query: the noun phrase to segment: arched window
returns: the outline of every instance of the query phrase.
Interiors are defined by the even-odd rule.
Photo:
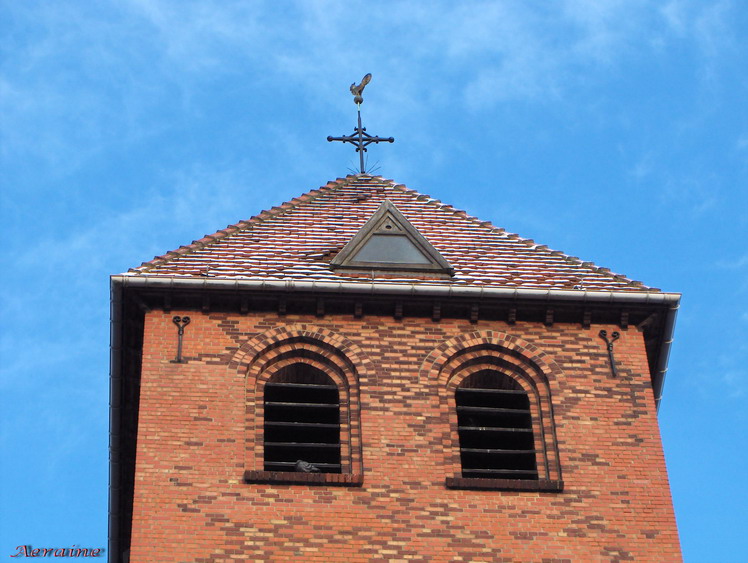
[[[446,475],[445,484],[448,488],[541,491],[557,492],[564,490],[551,393],[551,379],[556,382],[563,374],[552,358],[533,345],[514,336],[496,331],[480,331],[460,335],[439,345],[423,362],[420,376],[438,382],[440,411],[448,425],[443,440]]]
[[[243,479],[248,483],[276,483],[302,485],[361,486],[363,482],[363,461],[360,414],[359,379],[361,373],[368,378],[372,378],[371,363],[356,346],[341,336],[325,329],[308,325],[289,325],[269,330],[246,342],[237,353],[236,369],[246,374],[246,441]]]
[[[305,363],[296,363],[286,367],[271,377],[264,387],[264,470],[280,472],[341,473],[340,414],[340,400],[338,388],[332,379],[320,370]]]
[[[462,476],[466,478],[509,479],[538,479],[535,447],[529,398],[526,392],[513,378],[494,370],[484,370],[465,377],[454,392],[458,421],[458,430]]]

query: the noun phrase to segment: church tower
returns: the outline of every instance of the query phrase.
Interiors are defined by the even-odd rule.
[[[112,277],[110,561],[517,561],[677,561],[680,550],[657,419],[679,297],[520,237],[395,182],[362,170]]]

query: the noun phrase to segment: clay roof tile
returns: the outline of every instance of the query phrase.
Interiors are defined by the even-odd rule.
[[[372,273],[345,272],[331,268],[330,262],[387,198],[455,269],[452,279],[439,279],[438,283],[500,287],[523,287],[537,289],[568,289],[574,285],[589,290],[642,291],[660,291],[609,270],[511,233],[429,196],[378,176],[352,175],[337,179],[288,201],[151,260],[129,271],[129,275],[169,277],[180,276],[281,280],[359,281],[371,284]],[[384,273],[380,274],[389,283],[435,283],[422,273]]]

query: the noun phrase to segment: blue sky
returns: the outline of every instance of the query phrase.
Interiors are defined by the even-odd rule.
[[[106,547],[109,276],[345,175],[358,164],[352,149],[324,138],[351,133],[356,113],[347,86],[370,71],[374,78],[365,93],[364,122],[371,134],[396,137],[396,143],[371,148],[368,163],[380,173],[521,235],[663,289],[684,294],[659,418],[685,560],[735,561],[748,559],[745,534],[748,367],[748,66],[748,5],[739,1],[568,0],[553,2],[214,2],[134,0],[92,2],[3,0],[0,4],[1,221],[4,262],[0,356],[0,558],[14,553],[16,545]]]

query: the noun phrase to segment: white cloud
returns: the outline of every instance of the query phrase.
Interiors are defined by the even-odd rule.
[[[725,269],[740,269],[748,267],[748,254],[743,254],[743,255],[734,257],[730,259],[718,261],[715,265],[720,268]]]
[[[13,56],[6,68],[2,108],[7,127],[6,155],[34,154],[68,170],[103,150],[154,135],[152,112],[164,114],[167,102],[178,115],[200,112],[203,99],[193,100],[219,77],[239,75],[270,91],[296,91],[339,112],[346,85],[367,71],[373,72],[388,111],[395,119],[418,119],[436,108],[459,103],[477,112],[516,99],[544,103],[561,100],[596,75],[589,70],[614,68],[631,56],[646,54],[650,37],[689,28],[710,51],[722,35],[729,4],[721,3],[707,10],[672,2],[663,7],[661,21],[648,2],[615,0],[595,2],[572,0],[539,8],[516,2],[436,2],[431,4],[310,2],[286,3],[281,17],[275,2],[177,2],[162,0],[131,0],[86,11],[73,4],[13,5],[12,10],[21,24],[34,22],[35,33],[12,43]],[[44,75],[44,83],[28,77]]]
[[[687,30],[687,16],[684,4],[681,0],[672,0],[661,8],[660,12],[668,25],[670,30],[678,35],[684,35]]]
[[[706,4],[696,15],[693,25],[694,34],[700,45],[704,54],[709,57],[717,56],[732,44],[733,39],[732,28],[730,24],[730,15],[732,11],[732,2],[719,1]]]
[[[710,355],[708,359],[700,358],[695,358],[681,369],[678,376],[691,392],[696,391],[701,399],[720,403],[724,407],[725,399],[736,401],[748,395],[748,372],[745,368],[744,360],[748,355],[748,347],[739,342],[739,336],[736,338],[721,339],[721,345],[731,352],[727,354]]]
[[[650,176],[655,168],[654,155],[651,150],[641,156],[636,162],[631,170],[630,174],[638,180],[642,180]]]
[[[563,13],[579,31],[573,51],[581,58],[609,62],[614,58],[622,54],[622,48],[633,46],[644,30],[649,8],[645,2],[626,0],[610,0],[597,2],[586,0],[566,0],[563,4]]]
[[[723,373],[721,379],[726,388],[727,396],[733,399],[738,399],[746,396],[748,389],[748,371],[733,370]]]
[[[742,133],[738,138],[735,144],[736,150],[740,151],[744,151],[748,149],[748,133]]]

